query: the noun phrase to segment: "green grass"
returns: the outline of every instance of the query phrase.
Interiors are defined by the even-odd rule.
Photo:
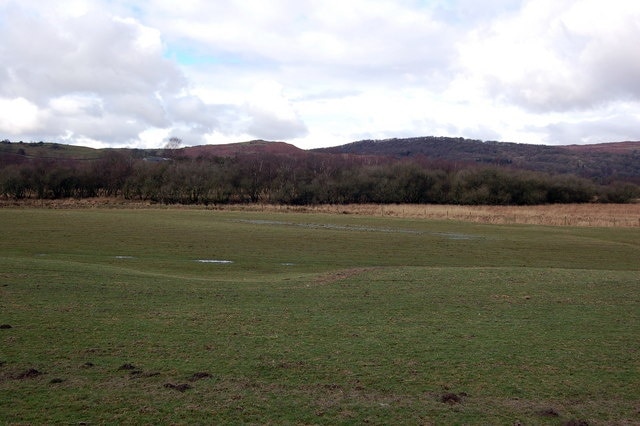
[[[31,143],[18,142],[8,144],[0,143],[0,156],[8,154],[13,154],[24,155],[35,158],[64,159],[72,159],[81,160],[96,159],[104,155],[101,151],[92,148],[54,143]]]
[[[12,326],[0,330],[0,424],[48,423],[231,424],[422,424],[561,424],[573,419],[595,424],[640,424],[640,230],[489,225],[336,215],[238,213],[191,210],[66,210],[0,209],[0,323]],[[448,393],[460,395],[460,403],[442,403],[441,398]],[[231,264],[197,263],[197,259],[230,260]],[[18,378],[31,368],[43,373],[34,377]],[[183,393],[166,385],[190,385]],[[195,373],[206,373],[210,376],[194,381]],[[129,362],[135,370],[120,369]]]

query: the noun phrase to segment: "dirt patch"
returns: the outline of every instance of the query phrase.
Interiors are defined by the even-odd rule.
[[[35,369],[31,368],[19,374],[15,377],[18,380],[23,380],[37,377],[43,374],[45,374]]]
[[[326,285],[331,284],[353,277],[379,268],[370,267],[368,268],[352,268],[328,273],[320,275],[316,279],[312,281],[311,285]]]
[[[463,392],[458,394],[454,393],[448,393],[441,395],[440,400],[440,402],[445,403],[451,405],[459,404],[463,402],[463,397],[467,397],[467,394]]]
[[[211,378],[212,376],[210,373],[206,372],[197,372],[192,375],[189,380],[193,382],[196,381],[204,379]]]
[[[178,384],[166,383],[162,386],[165,388],[172,389],[176,390],[180,392],[184,392],[192,388],[189,384],[183,383],[185,384]]]
[[[585,420],[581,420],[571,419],[561,424],[564,426],[589,426],[589,423]]]
[[[551,408],[546,408],[548,409],[541,410],[537,412],[538,415],[542,417],[559,417],[560,415],[555,409]]]
[[[10,329],[13,327],[9,324],[1,324],[0,327],[0,329]]]
[[[136,368],[133,364],[127,363],[125,363],[118,368],[118,371],[135,370],[136,370],[137,366]]]

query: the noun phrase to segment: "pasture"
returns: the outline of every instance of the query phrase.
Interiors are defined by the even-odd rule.
[[[413,218],[320,213],[107,208],[77,209],[2,208],[0,217],[0,424],[362,424],[640,424],[640,228],[614,228],[487,224]]]

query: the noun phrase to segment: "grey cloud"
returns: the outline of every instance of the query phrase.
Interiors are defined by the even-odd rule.
[[[283,118],[264,110],[251,107],[248,111],[250,119],[247,132],[257,138],[269,140],[285,140],[295,138],[302,137],[308,134],[308,130],[304,122],[297,117],[293,118]]]
[[[619,101],[640,100],[640,60],[634,40],[640,39],[640,28],[637,24],[640,12],[637,7],[630,7],[628,13],[624,13],[622,2],[606,3],[569,1],[565,3],[555,3],[544,10],[532,7],[522,9],[520,14],[504,21],[500,21],[486,33],[488,42],[479,44],[478,48],[495,49],[507,40],[511,40],[510,49],[522,44],[522,52],[510,52],[514,57],[503,57],[503,62],[511,60],[510,64],[497,63],[495,69],[486,68],[484,78],[490,93],[496,98],[517,104],[534,112],[584,110]],[[598,12],[611,21],[608,28],[600,25]],[[592,24],[585,24],[590,17],[594,20]],[[525,3],[529,6],[536,4],[533,0]],[[546,20],[536,14],[546,13]],[[507,74],[501,67],[509,69]],[[500,39],[497,45],[491,44]]]
[[[175,120],[185,123],[192,123],[196,124],[201,128],[211,130],[219,126],[219,119],[225,115],[227,109],[234,109],[230,106],[205,104],[201,99],[195,96],[178,96],[166,100],[166,108]]]
[[[546,143],[555,144],[573,144],[596,143],[638,140],[638,130],[640,127],[640,118],[634,115],[623,114],[619,114],[600,119],[594,119],[584,120],[577,122],[571,122],[563,121],[552,123],[541,128],[535,128],[534,131],[541,131],[548,135]]]

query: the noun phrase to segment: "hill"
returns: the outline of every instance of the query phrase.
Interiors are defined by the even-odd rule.
[[[0,142],[0,165],[9,164],[20,164],[27,161],[35,159],[41,159],[61,161],[73,161],[94,160],[102,157],[107,150],[100,150],[86,147],[66,145],[64,144],[39,142],[33,143],[18,142],[14,143],[5,140]]]
[[[248,154],[282,155],[296,157],[305,156],[307,152],[290,144],[283,142],[273,142],[261,140],[253,140],[255,141],[217,145],[204,145],[187,147],[177,150],[178,155],[191,158],[204,157],[232,157],[237,155]]]
[[[43,199],[117,197],[132,200],[182,204],[265,203],[299,205],[366,203],[467,204],[511,205],[588,202],[633,202],[640,195],[640,157],[637,143],[631,142],[589,147],[566,147],[478,141],[460,138],[427,137],[376,141],[368,140],[336,147],[306,151],[284,142],[251,141],[242,143],[148,150],[138,149],[94,149],[47,143],[0,143],[0,199]]]
[[[640,142],[625,142],[588,145],[551,146],[476,140],[460,138],[440,137],[417,137],[415,138],[376,140],[364,140],[330,148],[321,148],[313,151],[333,154],[372,155],[398,158],[424,158],[458,163],[475,164],[488,164],[555,174],[573,174],[605,183],[617,180],[640,182]]]
[[[53,143],[12,143],[7,140],[0,142],[0,165],[19,164],[33,160],[47,160],[70,163],[97,160],[114,153],[120,153],[137,158],[159,159],[167,157],[178,158],[198,158],[264,156],[301,159],[319,155],[347,155],[355,160],[359,158],[368,162],[391,162],[404,159],[425,160],[454,164],[458,167],[488,165],[556,174],[573,174],[606,184],[617,180],[640,183],[640,141],[618,142],[587,145],[575,145],[555,146],[476,140],[472,139],[428,136],[430,137],[398,138],[379,140],[364,140],[334,147],[304,150],[287,143],[260,140],[218,145],[205,145],[186,147],[173,150],[155,149],[97,149]]]

